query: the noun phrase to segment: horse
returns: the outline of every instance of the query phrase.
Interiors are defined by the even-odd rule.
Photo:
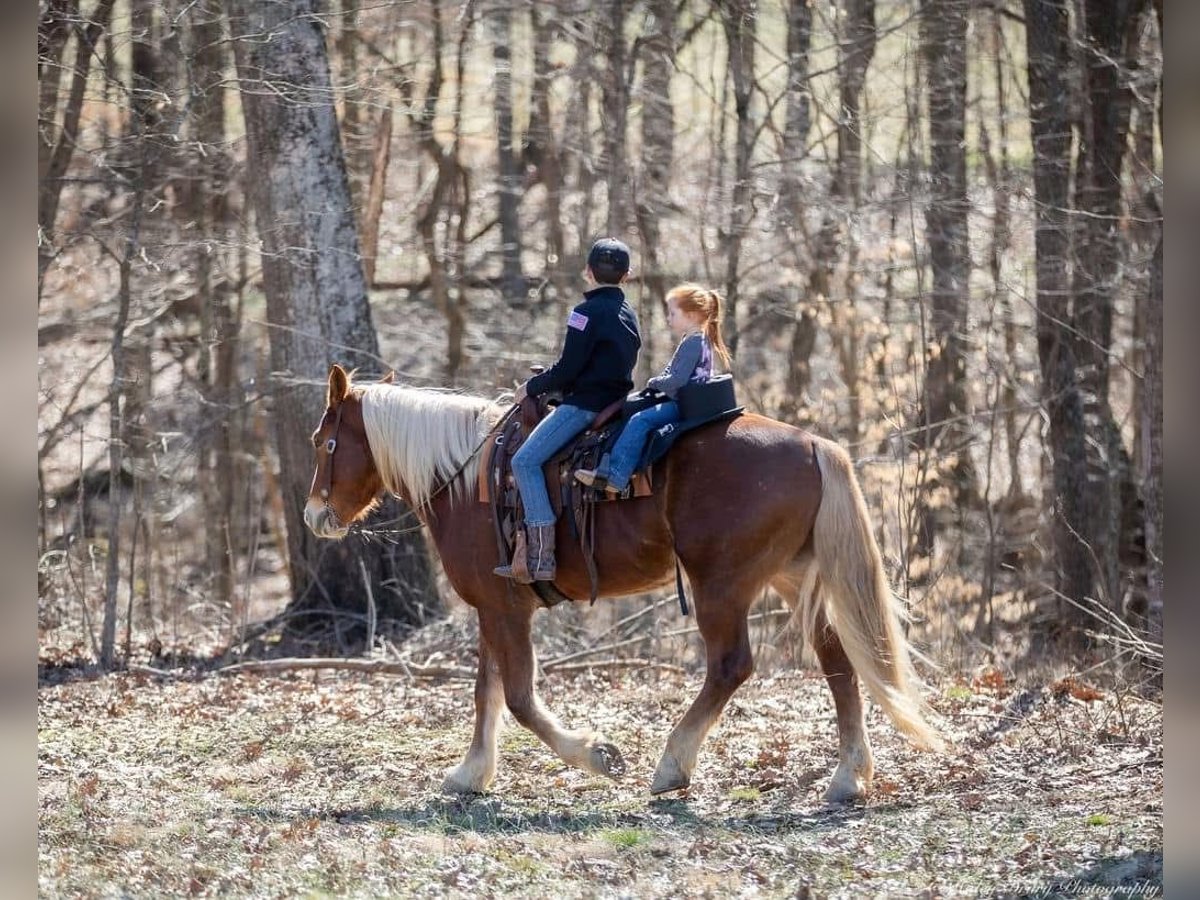
[[[852,462],[840,445],[758,414],[747,413],[687,432],[653,468],[651,496],[597,504],[594,529],[600,597],[644,593],[672,582],[677,558],[690,582],[695,620],[706,650],[706,671],[700,692],[670,734],[649,788],[656,795],[689,787],[702,742],[734,693],[754,671],[747,613],[768,585],[784,597],[816,654],[835,703],[839,740],[839,760],[824,797],[831,803],[861,799],[870,789],[874,768],[859,680],[901,733],[918,747],[935,750],[945,746],[929,715],[903,626],[904,608],[889,584]],[[497,770],[497,739],[504,707],[569,765],[616,779],[627,770],[621,751],[600,733],[566,728],[543,704],[535,688],[536,660],[531,638],[533,615],[543,604],[531,588],[494,575],[496,547],[490,508],[477,500],[478,449],[502,415],[498,403],[466,394],[396,385],[390,374],[378,382],[354,385],[344,369],[334,364],[328,375],[326,408],[312,439],[317,461],[303,518],[318,538],[342,539],[387,490],[412,507],[431,536],[451,586],[479,617],[474,734],[463,761],[445,776],[444,792],[484,793]],[[570,597],[589,596],[589,580],[581,549],[565,535],[560,517],[558,587]]]

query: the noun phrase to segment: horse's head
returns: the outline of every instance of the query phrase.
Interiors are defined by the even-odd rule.
[[[349,525],[367,515],[384,487],[368,443],[363,417],[361,390],[353,390],[347,372],[335,363],[329,372],[326,409],[312,439],[316,457],[316,466],[304,515],[305,523],[318,537],[340,539],[346,535]],[[393,376],[389,373],[382,381],[390,382]]]

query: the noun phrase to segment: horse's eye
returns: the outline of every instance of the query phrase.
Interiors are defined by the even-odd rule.
[[[326,452],[331,455],[333,454],[336,447],[336,441],[334,438],[330,438],[325,445]]]

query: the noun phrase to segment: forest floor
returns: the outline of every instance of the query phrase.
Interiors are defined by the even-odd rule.
[[[655,800],[647,786],[668,731],[699,687],[699,675],[642,669],[549,673],[540,680],[545,700],[568,724],[602,729],[625,753],[630,773],[615,782],[568,768],[526,731],[509,722],[501,735],[501,769],[489,795],[462,799],[439,794],[442,775],[458,761],[470,738],[473,707],[470,682],[340,674],[214,675],[179,681],[131,672],[95,678],[84,672],[46,668],[39,689],[39,896],[168,896],[664,897],[671,896],[1159,896],[1164,848],[1162,707],[1132,693],[1070,679],[1013,682],[991,671],[971,679],[943,677],[931,699],[953,748],[944,756],[914,751],[873,708],[868,719],[876,756],[875,788],[865,803],[830,807],[820,799],[837,757],[832,701],[821,677],[796,671],[753,678],[735,697],[707,743],[688,793]]]

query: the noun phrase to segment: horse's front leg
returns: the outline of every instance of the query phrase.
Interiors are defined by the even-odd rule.
[[[496,658],[481,633],[479,645],[479,663],[475,686],[475,728],[471,745],[463,761],[447,775],[441,790],[450,793],[481,793],[487,789],[495,775],[497,764],[497,742],[504,702],[503,687]]]
[[[533,600],[523,607],[503,596],[494,605],[479,608],[481,634],[491,647],[497,661],[507,707],[517,721],[535,734],[567,763],[593,773],[614,777],[625,774],[625,763],[619,750],[602,736],[590,731],[567,730],[542,703],[536,692],[534,681],[536,664],[531,635]]]

